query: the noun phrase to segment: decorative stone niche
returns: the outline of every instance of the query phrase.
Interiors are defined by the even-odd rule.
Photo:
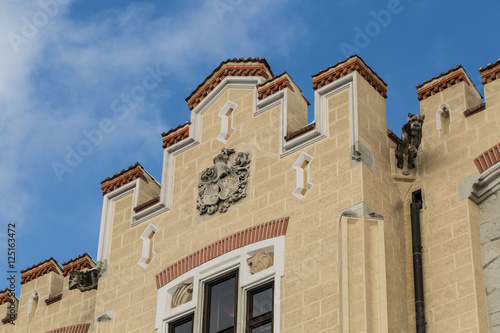
[[[224,143],[228,143],[227,142],[236,129],[233,126],[233,113],[237,106],[234,102],[228,101],[218,114],[221,119],[221,132],[216,139]]]
[[[144,268],[147,268],[156,254],[154,251],[154,238],[159,228],[150,223],[141,236],[143,243],[142,252],[142,256],[138,262],[138,264]]]
[[[313,185],[309,180],[309,167],[311,160],[312,162],[313,157],[303,152],[294,164],[293,167],[296,171],[296,187],[292,194],[298,198],[302,200],[306,197],[307,193],[309,192]]]

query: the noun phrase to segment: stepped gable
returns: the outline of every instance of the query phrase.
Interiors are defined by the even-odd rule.
[[[20,271],[21,275],[21,284],[24,284],[40,277],[51,272],[61,275],[63,271],[58,263],[54,258],[50,257],[50,258],[44,261],[34,265],[30,267]]]
[[[102,180],[101,185],[103,196],[131,182],[139,178],[143,180],[148,183],[147,173],[141,165],[138,162],[130,166],[127,170],[123,169],[120,173],[116,173],[111,177],[107,177],[103,182]]]
[[[459,64],[454,68],[450,68],[447,72],[443,72],[439,75],[437,77],[433,77],[429,80],[423,82],[422,84],[416,85],[418,96],[418,100],[421,101],[438,93],[461,82],[465,82],[470,86],[475,87],[474,83],[470,79],[466,73],[465,69]]]
[[[162,147],[167,148],[189,137],[189,125],[192,123],[189,121],[187,121],[183,124],[179,124],[176,128],[172,128],[167,132],[162,133],[163,141]]]
[[[498,143],[486,151],[475,159],[474,160],[475,163],[480,173],[484,172],[492,166],[500,161],[500,143]]]
[[[316,90],[355,71],[356,71],[378,92],[385,98],[387,98],[387,83],[382,79],[364,62],[362,58],[356,55],[352,55],[343,61],[339,61],[336,65],[330,65],[327,69],[321,70],[318,73],[311,75],[313,79],[313,89]]]
[[[480,67],[479,70],[482,79],[482,83],[483,85],[491,82],[495,80],[500,78],[500,58],[494,63],[488,63],[486,67]]]
[[[71,272],[84,270],[86,268],[90,269],[95,268],[96,264],[92,258],[86,253],[83,254],[78,256],[74,258],[62,263],[63,267],[63,276],[68,276]]]
[[[189,109],[192,110],[212,91],[227,77],[234,76],[259,76],[267,79],[274,76],[270,67],[265,58],[260,59],[258,58],[239,59],[235,58],[224,61],[186,98]]]

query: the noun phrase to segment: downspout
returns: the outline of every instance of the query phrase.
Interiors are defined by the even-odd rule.
[[[422,248],[421,243],[420,220],[420,210],[422,207],[422,200],[421,189],[412,193],[412,202],[410,206],[411,210],[412,247],[413,251],[413,260],[414,282],[415,301],[416,323],[416,333],[426,333],[426,328],[424,298],[423,276],[422,265]]]

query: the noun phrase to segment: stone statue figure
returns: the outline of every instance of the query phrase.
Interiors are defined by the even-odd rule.
[[[97,289],[98,283],[98,279],[102,276],[105,269],[102,262],[98,262],[97,266],[94,268],[84,272],[82,271],[75,271],[70,273],[69,282],[69,288],[70,290],[74,289],[78,289],[82,292],[88,291],[90,290]]]
[[[409,175],[409,169],[415,168],[415,160],[417,155],[417,151],[422,139],[422,127],[425,117],[417,114],[408,113],[408,121],[402,128],[401,140],[398,144],[395,153],[397,160],[397,167],[403,170],[403,175]]]

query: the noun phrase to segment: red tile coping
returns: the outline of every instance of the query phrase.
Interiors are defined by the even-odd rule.
[[[234,58],[235,59],[229,59],[223,62],[186,98],[189,109],[193,110],[213,89],[228,76],[260,76],[266,79],[270,77],[274,76],[269,65],[265,59],[253,58],[244,59],[242,58],[238,59]]]
[[[486,170],[495,164],[500,161],[500,143],[498,143],[486,151],[475,159],[474,160],[475,163],[480,173],[484,172]]]
[[[5,324],[10,323],[8,322],[15,321],[17,318],[17,313],[15,313],[13,318],[10,317],[10,315],[8,315],[2,319],[2,323]]]
[[[6,303],[10,303],[12,300],[11,295],[12,297],[12,294],[8,288],[3,289],[5,290],[0,291],[0,306]]]
[[[163,140],[163,144],[162,146],[163,148],[167,148],[189,137],[189,125],[192,124],[188,121],[186,121],[186,123],[178,125],[176,128],[172,128],[167,132],[162,133]]]
[[[482,83],[483,85],[491,82],[495,80],[500,78],[500,58],[499,58],[496,63],[488,63],[486,67],[480,67],[479,70],[482,79]]]
[[[398,136],[389,129],[387,129],[387,135],[394,143],[399,144],[401,140]]]
[[[312,123],[296,131],[291,133],[284,137],[284,140],[288,142],[289,141],[306,133],[315,129],[315,122]]]
[[[140,164],[137,162],[126,170],[124,169],[119,173],[115,174],[111,177],[107,177],[105,180],[101,182],[101,187],[103,196],[131,182],[139,178],[143,179],[147,184],[148,180],[146,176],[146,173]]]
[[[134,208],[134,212],[137,213],[148,208],[152,206],[160,201],[160,196],[158,196]]]
[[[90,326],[90,323],[86,324],[82,324],[74,325],[56,329],[54,330],[48,331],[45,333],[87,333]]]
[[[263,99],[273,94],[286,88],[291,89],[289,90],[294,91],[293,87],[287,73],[283,72],[282,74],[273,77],[265,82],[261,84],[257,85],[258,91],[258,99]]]
[[[443,72],[439,76],[431,78],[430,80],[424,81],[421,85],[416,85],[418,96],[418,100],[420,101],[432,96],[440,92],[461,82],[466,82],[470,87],[470,82],[465,71],[461,65],[459,65],[454,68],[449,69],[447,73]]]
[[[45,302],[47,305],[47,306],[57,302],[61,300],[62,300],[63,294],[62,292],[49,298],[45,300]]]
[[[348,57],[346,60],[338,62],[336,65],[330,65],[327,69],[319,71],[318,73],[312,75],[313,81],[313,89],[316,90],[355,71],[356,71],[378,92],[385,98],[387,98],[387,84],[357,55],[353,55]]]
[[[63,272],[59,265],[55,259],[51,257],[51,258],[32,266],[26,269],[21,271],[21,284],[24,284],[40,277],[51,272],[53,272],[60,275]]]
[[[79,255],[73,259],[71,259],[61,265],[63,265],[63,275],[64,277],[69,276],[71,272],[75,271],[79,271],[83,270],[87,268],[90,269],[95,268],[96,264],[92,258],[86,253]]]
[[[471,116],[484,110],[485,110],[486,106],[485,102],[482,103],[474,107],[470,108],[465,111],[464,110],[464,115],[466,118]]]
[[[251,227],[242,231],[235,233],[209,245],[189,255],[168,267],[156,275],[157,288],[159,289],[176,278],[194,268],[219,256],[241,247],[264,240],[285,235],[287,230],[289,217],[280,219],[273,220],[257,226]]]

